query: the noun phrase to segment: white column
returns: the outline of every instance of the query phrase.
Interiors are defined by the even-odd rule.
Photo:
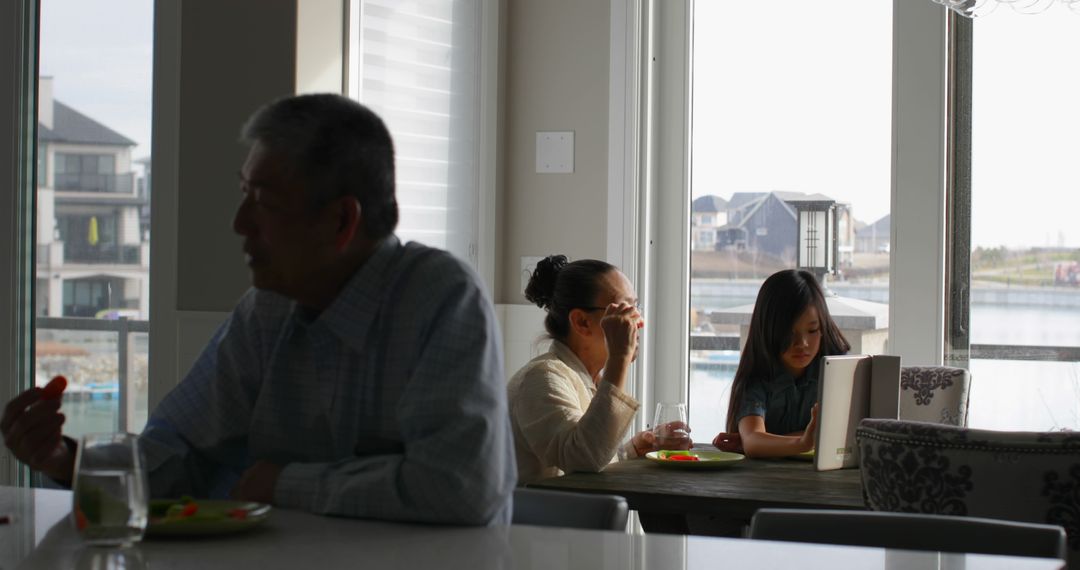
[[[945,175],[946,28],[945,9],[930,2],[896,1],[894,5],[893,170],[891,215],[890,322],[889,353],[901,356],[906,365],[941,365],[943,356],[944,333]]]
[[[57,275],[50,275],[48,281],[48,317],[58,317],[62,316],[63,304],[63,279]]]

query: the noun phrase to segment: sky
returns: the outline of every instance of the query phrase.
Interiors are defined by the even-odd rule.
[[[39,72],[42,76],[53,76],[55,98],[138,143],[132,154],[134,159],[150,156],[151,113],[153,0],[41,0],[41,7]]]
[[[695,7],[693,142],[693,196],[716,194],[728,199],[733,192],[778,190],[822,193],[851,204],[857,220],[873,223],[890,211],[891,158],[892,0],[877,0],[844,1],[771,0],[765,4],[741,0],[699,0]],[[1058,4],[1045,13],[1027,17],[1004,7],[974,22],[972,244],[985,247],[1080,246],[1080,104],[1080,73],[1076,73],[1076,58],[1080,51],[1080,16]]]
[[[780,190],[822,193],[851,204],[857,219],[870,223],[887,214],[890,206],[892,0],[859,0],[857,11],[851,1],[770,0],[767,4],[748,0],[700,0],[696,2],[692,195],[717,194],[727,198],[734,192]],[[973,245],[1022,247],[1056,245],[1080,248],[1080,104],[1080,73],[1075,72],[1080,46],[1080,16],[1059,5],[1042,14],[1026,17],[1003,7],[975,21],[973,140]],[[137,142],[134,159],[150,155],[152,39],[152,0],[42,0],[40,73],[54,77],[54,96]]]

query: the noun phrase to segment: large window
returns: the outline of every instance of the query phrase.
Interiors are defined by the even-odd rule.
[[[969,423],[972,427],[1028,430],[1080,429],[1080,224],[1076,224],[1080,203],[1076,190],[1080,182],[1075,157],[1080,155],[1080,108],[1067,102],[1080,100],[1080,76],[1071,71],[1080,45],[1080,18],[1061,4],[1055,3],[1046,13],[1025,16],[1004,6],[972,22],[969,45],[961,43],[955,48],[970,53],[970,73],[957,72],[963,88],[970,89],[970,148],[957,148],[964,157],[970,152],[970,188],[956,188],[961,198],[970,189],[970,219],[970,258],[957,266],[969,269],[969,276],[959,275],[957,282],[970,285],[969,310],[957,306],[959,315],[970,314],[969,323],[954,324],[953,337],[969,336],[970,354],[960,345],[948,355],[950,363],[969,366],[973,376]]]
[[[395,141],[397,188],[400,218],[397,234],[404,240],[413,240],[448,250],[476,266],[478,254],[477,231],[480,152],[481,3],[477,0],[402,1],[398,0],[352,0],[350,86],[350,95],[371,107],[385,120]]]
[[[797,265],[795,230],[806,201],[832,204],[838,270],[827,277],[831,309],[858,353],[899,353],[905,365],[951,365],[969,368],[973,376],[969,420],[971,427],[1038,430],[1080,429],[1080,235],[1072,221],[1080,207],[1075,194],[1080,112],[1066,103],[1080,97],[1080,80],[1067,71],[1080,43],[1080,18],[1058,2],[1045,13],[1028,17],[1003,7],[977,20],[960,19],[932,2],[863,1],[855,12],[847,2],[772,2],[765,6],[723,1],[687,2],[691,31],[680,44],[680,16],[661,12],[656,24],[663,48],[657,51],[657,141],[654,162],[663,190],[651,188],[649,207],[673,199],[671,173],[685,167],[687,202],[681,241],[686,246],[690,340],[686,351],[672,350],[675,326],[658,329],[648,380],[656,386],[685,382],[695,436],[704,441],[723,428],[730,385],[758,286],[772,271]],[[649,270],[663,292],[649,306],[682,293],[683,273],[670,263],[666,271]],[[680,49],[690,52],[690,111],[678,108],[678,61],[669,54]],[[655,234],[669,243],[679,226],[661,211]],[[672,375],[677,355],[690,357],[686,376]],[[665,127],[682,118],[688,126],[685,134]],[[663,327],[666,311],[649,321]]]
[[[152,3],[139,0],[42,0],[39,43],[37,201],[36,263],[35,384],[42,385],[54,374],[63,374],[71,381],[63,402],[67,434],[76,437],[84,433],[122,430],[138,432],[145,422],[147,399],[149,240],[149,186],[151,99]],[[136,195],[136,178],[144,191]]]
[[[759,3],[726,0],[696,2],[693,9],[690,286],[691,325],[689,395],[691,423],[698,440],[706,441],[724,428],[730,387],[756,295],[763,280],[777,270],[796,267],[799,211],[819,207],[829,208],[830,232],[835,236],[835,272],[826,278],[827,287],[837,295],[828,300],[855,352],[878,353],[886,351],[890,249],[892,1],[864,0],[855,11],[850,2],[789,0]]]

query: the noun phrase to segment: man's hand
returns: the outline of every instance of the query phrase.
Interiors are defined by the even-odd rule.
[[[712,444],[720,451],[743,453],[741,437],[738,432],[722,432],[715,437]]]
[[[269,462],[260,460],[245,471],[240,480],[230,494],[233,499],[259,502],[269,504],[273,504],[275,485],[284,466]]]
[[[44,398],[42,389],[34,387],[21,393],[8,403],[0,420],[0,430],[3,434],[5,444],[15,457],[33,469],[41,472],[59,482],[71,484],[74,470],[74,454],[63,441],[61,428],[66,418],[60,412],[61,398]]]

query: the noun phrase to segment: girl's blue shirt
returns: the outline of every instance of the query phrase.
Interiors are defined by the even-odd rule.
[[[817,402],[818,391],[820,359],[815,359],[800,378],[795,378],[785,370],[772,379],[753,379],[746,385],[736,424],[745,416],[760,416],[764,418],[766,431],[773,434],[784,435],[804,430],[810,421],[812,407]]]

